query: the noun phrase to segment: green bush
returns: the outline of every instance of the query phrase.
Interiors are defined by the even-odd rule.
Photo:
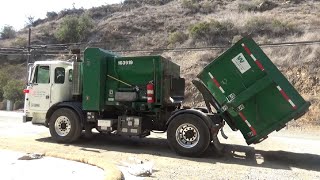
[[[15,79],[8,81],[8,83],[3,88],[4,94],[3,92],[3,97],[6,99],[14,102],[19,101],[23,101],[24,97],[23,91],[24,87],[25,86],[23,81],[19,80],[16,80]]]
[[[92,19],[87,15],[81,15],[80,17],[74,16],[69,16],[65,17],[57,30],[55,34],[55,37],[61,42],[77,42],[85,40],[89,35],[90,31],[93,26]]]
[[[3,99],[3,95],[4,91],[3,92],[3,87],[5,87],[9,79],[9,78],[8,74],[4,71],[0,71],[0,101],[4,100]]]
[[[3,27],[0,33],[0,35],[2,39],[7,39],[14,38],[16,34],[16,32],[12,26],[7,25]]]
[[[25,65],[18,65],[2,64],[0,68],[0,101],[3,100],[4,92],[4,87],[12,80],[16,80],[25,79],[26,68]]]
[[[219,21],[212,20],[209,22],[202,22],[192,25],[189,29],[190,36],[195,40],[203,40],[209,42],[207,43],[220,42],[229,41],[229,39],[233,37],[233,35],[237,33],[238,32],[233,23],[229,21],[223,21],[219,22]]]
[[[172,44],[178,43],[182,43],[188,39],[188,35],[180,31],[176,31],[178,32],[171,33],[169,36],[169,43]]]
[[[199,39],[198,38],[206,37],[205,36],[210,33],[210,23],[208,22],[199,22],[201,23],[193,24],[195,25],[190,26],[189,30],[191,37]]]
[[[47,11],[46,16],[48,20],[52,20],[58,17],[58,14],[56,12],[52,11],[53,12],[48,12]]]
[[[27,19],[26,23],[26,27],[30,27],[34,26],[35,19],[34,16],[28,16]]]
[[[262,35],[277,36],[290,35],[301,32],[294,26],[294,25],[288,22],[277,20],[279,19],[270,19],[262,17],[254,17],[250,19],[245,23],[244,30],[247,34],[248,33],[255,35]]]

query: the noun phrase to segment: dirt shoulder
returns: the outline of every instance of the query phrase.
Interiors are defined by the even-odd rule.
[[[0,138],[0,149],[11,150],[28,153],[38,153],[43,154],[46,156],[55,157],[70,160],[76,161],[96,166],[104,169],[106,179],[122,179],[122,174],[114,164],[113,165],[114,161],[110,157],[104,156],[100,153],[94,152],[83,150],[79,150],[79,148],[73,145],[66,145],[53,143],[43,138],[49,134],[45,133],[42,135],[32,136],[28,136],[23,138],[19,137],[12,137]]]

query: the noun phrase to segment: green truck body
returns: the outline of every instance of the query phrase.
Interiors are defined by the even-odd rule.
[[[83,59],[80,58],[80,50],[74,50],[76,55],[73,63],[60,61],[48,62],[49,61],[36,62],[31,72],[44,71],[49,77],[45,76],[46,82],[38,82],[42,75],[37,73],[33,74],[26,91],[26,111],[25,121],[29,121],[49,127],[51,135],[57,142],[69,143],[78,139],[82,131],[90,135],[93,128],[97,129],[100,133],[117,134],[128,136],[146,137],[153,131],[167,132],[167,137],[170,147],[180,155],[189,156],[201,156],[208,148],[211,142],[216,148],[222,150],[217,136],[226,122],[233,130],[240,130],[248,144],[258,143],[265,139],[272,131],[281,129],[286,123],[303,115],[311,104],[305,101],[251,38],[244,38],[206,66],[192,82],[201,93],[208,108],[188,107],[182,107],[185,91],[185,79],[180,77],[180,66],[161,56],[145,56],[123,57],[108,51],[97,48],[86,48]]]
[[[176,64],[160,56],[121,57],[104,50],[96,48],[90,48],[85,51],[83,66],[83,109],[89,111],[102,111],[107,106],[117,106],[122,104],[121,100],[117,100],[116,94],[123,92],[132,92],[137,91],[138,93],[136,98],[130,102],[130,106],[136,109],[143,108],[143,106],[148,106],[147,101],[147,96],[146,85],[150,82],[154,83],[155,89],[154,95],[155,101],[152,105],[154,107],[160,107],[166,104],[172,94],[172,80],[180,78],[180,67]]]

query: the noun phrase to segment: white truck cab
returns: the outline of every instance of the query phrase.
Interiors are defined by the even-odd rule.
[[[25,101],[24,116],[23,120],[24,122],[32,120],[32,124],[39,124],[44,125],[46,119],[45,117],[47,112],[50,107],[59,102],[68,101],[72,99],[72,79],[73,63],[71,62],[61,61],[55,60],[53,61],[38,61],[31,65],[29,72],[29,76],[27,88],[24,90],[25,96]]]

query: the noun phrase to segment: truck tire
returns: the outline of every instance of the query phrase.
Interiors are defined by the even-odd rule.
[[[50,134],[55,141],[61,143],[70,143],[76,141],[80,136],[82,131],[82,127],[78,116],[73,110],[66,108],[60,108],[55,111],[50,118],[49,125]]]
[[[168,142],[171,148],[178,154],[184,156],[194,157],[198,157],[202,155],[207,149],[210,143],[210,135],[209,128],[201,118],[195,115],[191,114],[181,114],[174,118],[168,126],[167,135]]]

